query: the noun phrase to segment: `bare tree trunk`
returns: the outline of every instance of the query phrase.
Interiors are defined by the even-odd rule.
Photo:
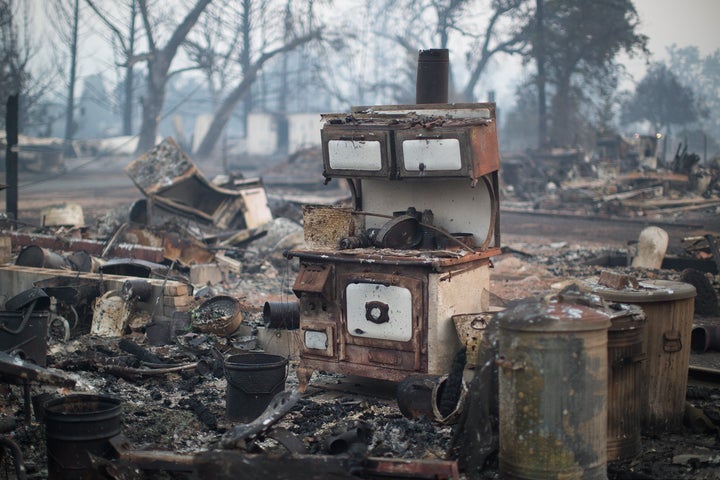
[[[218,140],[237,105],[245,96],[248,92],[252,84],[257,77],[259,66],[246,73],[241,83],[227,95],[214,115],[213,120],[200,144],[197,151],[197,155],[202,156],[209,156],[213,151]]]
[[[67,104],[66,109],[65,141],[70,142],[75,131],[74,118],[74,94],[76,79],[77,45],[79,8],[79,0],[75,0],[73,8],[73,22],[72,29],[71,50],[70,54],[71,62]]]
[[[13,220],[17,220],[18,216],[18,153],[17,149],[19,132],[19,94],[16,93],[7,97],[6,110],[6,180],[7,184],[6,197],[6,210],[8,214]]]
[[[145,95],[142,99],[143,110],[142,113],[142,124],[139,135],[138,145],[136,153],[141,153],[146,151],[154,146],[161,117],[162,109],[164,102],[166,82],[167,78],[161,66],[155,64],[155,66],[150,68],[148,74]]]
[[[125,94],[123,109],[123,131],[124,135],[132,135],[133,92],[134,69],[132,64],[126,68],[126,76],[124,84]],[[132,0],[131,7],[131,13],[128,44],[128,54],[130,57],[134,55],[135,31],[136,7],[136,0]]]
[[[143,108],[142,121],[136,153],[142,153],[154,146],[162,111],[170,66],[178,49],[183,42],[203,11],[212,0],[197,0],[192,9],[174,31],[164,47],[160,48],[156,47],[150,26],[150,21],[147,10],[146,0],[139,0],[141,14],[148,38],[149,52],[147,56],[148,74],[146,91],[143,100]]]
[[[575,117],[573,108],[572,94],[570,90],[570,78],[563,76],[556,81],[557,91],[554,96],[552,102],[552,109],[550,135],[550,147],[555,146],[566,146],[575,142],[575,137],[577,130],[574,120]]]
[[[228,94],[221,104],[219,109],[215,113],[213,120],[209,128],[198,149],[197,154],[203,156],[208,156],[212,153],[214,148],[233,112],[240,101],[244,99],[257,77],[258,73],[266,62],[275,56],[293,50],[299,46],[309,42],[320,37],[320,31],[315,31],[306,35],[296,38],[283,46],[269,52],[265,53],[246,70],[244,70],[243,80]]]
[[[251,37],[252,24],[251,22],[252,6],[253,0],[242,0],[243,8],[242,36],[243,40],[240,55],[240,62],[243,72],[248,72],[251,68],[250,52],[252,48]],[[243,91],[243,124],[244,136],[247,137],[248,131],[248,118],[252,108],[252,99],[250,95],[246,95]],[[227,119],[222,125],[226,123]]]
[[[536,0],[536,19],[537,23],[536,40],[537,83],[538,93],[538,148],[542,149],[547,146],[547,121],[546,98],[545,61],[544,29],[543,20],[543,0]]]

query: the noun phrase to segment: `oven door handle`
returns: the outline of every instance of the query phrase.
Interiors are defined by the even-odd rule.
[[[365,316],[366,320],[376,324],[381,324],[390,322],[389,313],[389,305],[383,302],[377,301],[369,301],[365,303]]]

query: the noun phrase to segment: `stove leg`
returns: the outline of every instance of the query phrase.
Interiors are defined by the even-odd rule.
[[[296,370],[296,374],[298,379],[299,385],[298,389],[300,393],[304,393],[312,376],[314,369],[309,367],[298,366]]]

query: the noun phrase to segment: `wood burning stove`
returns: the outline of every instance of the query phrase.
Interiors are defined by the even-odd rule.
[[[323,209],[306,208],[305,245],[288,253],[300,260],[300,272],[293,287],[300,304],[301,357],[298,375],[302,386],[306,385],[314,369],[398,381],[413,373],[446,374],[455,353],[461,346],[451,318],[455,315],[488,311],[490,258],[500,252],[498,178],[499,163],[494,103],[474,104],[438,104],[356,107],[349,113],[323,115],[322,139],[324,172],[327,181],[336,178],[346,179],[352,191],[353,207],[323,213],[322,219],[311,218]]]

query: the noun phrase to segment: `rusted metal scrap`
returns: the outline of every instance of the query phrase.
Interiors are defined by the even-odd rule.
[[[139,245],[119,244],[106,248],[105,242],[86,239],[68,239],[57,236],[26,233],[20,232],[3,231],[2,234],[10,236],[14,248],[23,247],[33,245],[58,251],[75,252],[85,252],[90,255],[113,257],[125,257],[154,262],[163,262],[163,248]]]
[[[221,441],[221,446],[226,449],[244,447],[246,443],[260,436],[281,419],[295,406],[300,397],[300,392],[296,389],[289,391],[283,391],[276,395],[261,416],[250,423],[238,425],[224,435]]]
[[[148,246],[162,249],[164,258],[171,261],[177,261],[182,265],[201,264],[213,262],[214,254],[207,249],[207,245],[197,239],[187,231],[176,225],[165,224],[162,229],[152,226],[128,225],[123,228],[121,238],[123,242]]]
[[[168,137],[155,147],[128,165],[125,170],[135,184],[147,196],[146,211],[146,219],[152,224],[169,216],[179,216],[197,221],[202,224],[215,226],[219,228],[254,228],[272,220],[272,215],[268,206],[266,193],[260,179],[247,180],[236,189],[221,188],[213,184],[206,179],[172,138]]]
[[[62,372],[56,371],[41,367],[12,356],[0,351],[0,377],[8,381],[14,380],[19,382],[30,381],[52,385],[66,387],[71,387],[75,385],[75,380],[71,378]]]
[[[72,370],[95,371],[113,375],[131,381],[138,381],[146,377],[153,376],[159,376],[171,373],[177,373],[183,371],[197,369],[200,362],[175,365],[171,365],[166,367],[156,367],[139,368],[126,365],[129,363],[127,357],[105,357],[96,355],[81,359],[75,359],[56,365],[67,370]]]

